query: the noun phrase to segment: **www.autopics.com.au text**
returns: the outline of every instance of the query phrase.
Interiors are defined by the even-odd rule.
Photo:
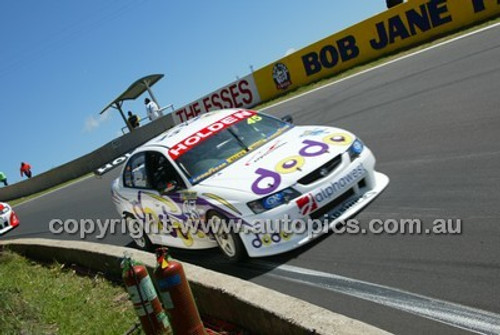
[[[49,231],[56,235],[64,234],[77,235],[83,240],[90,235],[98,239],[102,239],[109,235],[118,234],[129,234],[134,238],[140,238],[145,234],[161,234],[174,235],[178,232],[184,235],[202,233],[207,236],[216,233],[227,233],[231,232],[249,234],[274,234],[278,233],[304,235],[312,237],[327,233],[331,231],[336,234],[365,235],[365,234],[380,235],[384,234],[389,235],[457,235],[463,232],[463,223],[461,219],[435,219],[426,224],[422,219],[372,219],[365,225],[356,219],[334,222],[328,219],[321,220],[284,218],[279,220],[257,220],[249,223],[241,219],[221,220],[212,220],[206,221],[200,220],[183,222],[170,220],[160,221],[151,219],[146,221],[129,218],[126,219],[65,219],[54,219],[49,222]]]

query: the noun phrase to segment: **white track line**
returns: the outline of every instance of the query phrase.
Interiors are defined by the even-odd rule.
[[[12,206],[15,209],[20,206],[27,204],[31,202],[39,199],[43,197],[62,190],[66,188],[67,188],[91,178],[95,176],[96,175],[92,174],[90,175],[85,177],[58,188],[52,190],[48,192],[22,202]]]
[[[259,110],[261,111],[266,110],[302,97],[315,92],[331,86],[370,72],[392,64],[406,59],[428,51],[454,42],[497,27],[500,26],[500,22],[491,25],[471,32],[451,39],[426,48],[404,56],[398,58],[376,66],[362,71],[349,76],[327,84],[290,98],[276,103],[270,106],[265,107]]]
[[[287,265],[275,265],[260,261],[255,261],[255,265],[269,269],[268,275],[281,279],[299,283],[335,292],[365,300],[406,312],[472,332],[480,334],[500,334],[500,315],[482,310],[428,297],[381,285],[333,274]]]

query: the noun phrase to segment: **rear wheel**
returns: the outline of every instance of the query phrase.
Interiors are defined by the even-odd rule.
[[[210,214],[208,219],[211,224],[213,230],[214,236],[218,244],[219,248],[227,259],[228,259],[232,262],[236,262],[241,261],[248,257],[248,255],[239,235],[234,231],[233,227],[228,226],[228,220],[222,215],[214,212]]]
[[[138,247],[143,250],[151,250],[153,246],[149,238],[146,233],[142,224],[133,216],[129,214],[125,214],[125,218],[127,222],[127,226],[130,236]]]

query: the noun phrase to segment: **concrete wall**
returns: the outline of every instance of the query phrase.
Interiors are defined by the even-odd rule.
[[[86,155],[60,166],[26,180],[0,188],[0,201],[7,201],[27,196],[50,188],[73,179],[80,177],[93,171],[132,150],[168,129],[175,124],[171,113],[155,121],[145,125],[110,142],[98,149]]]
[[[306,302],[274,291],[243,280],[222,274],[189,264],[183,263],[184,268],[201,314],[221,319],[238,325],[257,335],[301,335],[312,334],[321,335],[342,334],[349,335],[362,334],[371,335],[388,333],[377,328],[332,312]],[[51,262],[55,260],[61,263],[76,264],[103,273],[108,277],[121,278],[120,261],[125,251],[134,259],[144,263],[151,274],[156,264],[154,254],[127,248],[79,241],[68,241],[41,239],[20,239],[0,242],[0,245],[34,259]]]

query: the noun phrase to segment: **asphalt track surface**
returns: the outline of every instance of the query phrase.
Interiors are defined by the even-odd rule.
[[[436,219],[461,219],[463,233],[455,235],[344,235],[330,234],[299,250],[279,256],[255,260],[239,266],[227,265],[217,251],[197,252],[174,251],[175,257],[243,278],[399,334],[469,334],[454,323],[436,321],[433,312],[424,317],[412,310],[420,296],[491,312],[495,323],[500,311],[500,29],[496,27],[399,61],[270,108],[266,112],[280,116],[291,113],[296,124],[332,125],[346,128],[360,136],[376,155],[378,162],[377,169],[391,177],[391,182],[385,192],[356,217],[365,227],[371,219],[422,219],[426,228]],[[48,222],[54,218],[118,218],[110,198],[110,183],[118,171],[113,171],[101,179],[91,178],[16,207],[21,220],[21,226],[2,238],[31,237],[78,239],[75,235],[55,236],[48,232]],[[373,292],[386,292],[376,284],[406,292],[396,305],[385,304],[376,299],[366,299],[366,294],[375,284]],[[99,242],[131,246],[131,238],[116,233]],[[448,305],[450,318],[461,313],[452,305]],[[300,274],[305,269],[320,271],[320,275]],[[351,294],[358,289],[362,291],[361,295]],[[399,294],[397,290],[387,294],[392,296]],[[429,305],[424,304],[420,311],[425,311]],[[95,235],[86,240],[96,241]],[[415,299],[408,292],[419,295]]]

